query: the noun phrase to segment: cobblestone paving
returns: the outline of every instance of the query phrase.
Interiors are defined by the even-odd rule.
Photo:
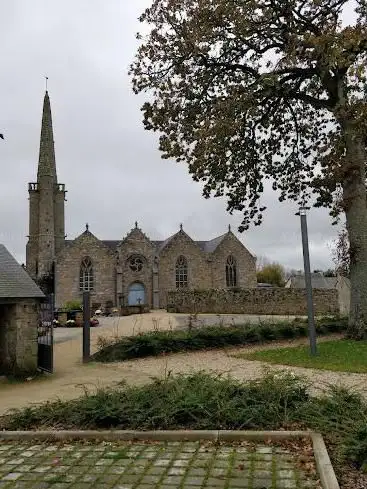
[[[94,444],[28,444],[12,442],[0,444],[0,489],[7,489],[126,489],[198,489],[203,488],[226,489],[298,489],[318,487],[315,476],[300,469],[294,455],[283,448],[268,445],[246,446],[242,444],[206,444],[181,442],[169,443],[138,443],[126,444],[105,442]]]

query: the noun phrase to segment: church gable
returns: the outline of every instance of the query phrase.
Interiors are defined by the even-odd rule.
[[[213,277],[213,284],[214,288],[239,287],[255,287],[257,282],[256,279],[256,259],[236,236],[230,231],[224,235],[216,248],[211,254]]]
[[[57,306],[59,307],[68,301],[81,299],[84,290],[90,290],[93,304],[97,302],[103,304],[107,301],[114,300],[114,282],[115,260],[114,253],[87,229],[83,233],[65,247],[57,257],[56,264],[56,276],[57,282],[56,286]]]
[[[233,250],[234,253],[238,253],[242,256],[247,256],[249,260],[250,258],[257,259],[250,252],[246,247],[237,237],[232,231],[230,231],[224,235],[219,238],[221,238],[216,247],[211,252],[215,255],[219,255],[227,252]]]
[[[172,236],[161,245],[159,256],[159,273],[160,295],[160,304],[165,305],[168,290],[174,290],[178,288],[201,289],[210,287],[210,270],[207,258],[207,254],[203,252],[198,244],[187,234],[181,228],[179,232]]]
[[[150,261],[153,256],[155,251],[154,246],[150,240],[142,231],[139,227],[137,223],[135,223],[135,226],[119,244],[116,250],[120,260],[124,261],[133,255],[143,255],[146,260]]]
[[[201,256],[202,251],[199,245],[185,232],[181,225],[180,231],[170,237],[159,245],[159,253],[161,257],[184,250],[189,253],[200,254]]]

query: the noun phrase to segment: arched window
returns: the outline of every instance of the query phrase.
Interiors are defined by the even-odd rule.
[[[89,257],[85,257],[82,261],[80,269],[80,291],[92,291],[94,287],[94,276],[92,262],[90,258]]]
[[[176,264],[176,287],[177,289],[186,288],[188,287],[188,270],[187,261],[185,257],[181,256],[177,259]]]
[[[237,285],[237,273],[236,262],[235,258],[231,255],[227,258],[226,265],[226,283],[227,287],[236,287]]]

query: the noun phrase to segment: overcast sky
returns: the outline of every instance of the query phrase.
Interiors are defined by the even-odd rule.
[[[5,135],[5,141],[0,141],[1,177],[0,239],[21,263],[25,261],[26,236],[28,232],[28,204],[27,183],[36,180],[42,104],[45,86],[45,75],[49,76],[49,89],[53,117],[58,177],[60,183],[65,183],[68,190],[66,208],[66,231],[70,240],[84,231],[87,221],[92,232],[101,239],[122,239],[137,221],[145,233],[153,239],[163,239],[179,230],[181,221],[186,232],[194,239],[205,240],[226,232],[230,223],[235,230],[241,221],[241,215],[228,216],[225,200],[215,199],[205,200],[201,194],[201,186],[191,180],[185,165],[161,159],[158,149],[157,136],[143,129],[140,107],[143,99],[133,94],[127,72],[136,50],[135,34],[139,28],[137,18],[151,0],[9,0],[2,2],[0,22],[1,54],[0,101],[0,129]],[[254,227],[238,236],[254,254],[278,261],[290,268],[302,268],[302,256],[299,218],[295,216],[296,206],[277,202],[276,195],[268,191],[263,198],[268,207],[262,227]],[[311,210],[308,218],[312,269],[331,266],[330,243],[336,237],[337,229],[331,225],[327,211]]]

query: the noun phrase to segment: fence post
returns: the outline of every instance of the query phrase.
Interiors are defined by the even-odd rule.
[[[90,292],[83,292],[83,363],[89,362],[90,358]]]

